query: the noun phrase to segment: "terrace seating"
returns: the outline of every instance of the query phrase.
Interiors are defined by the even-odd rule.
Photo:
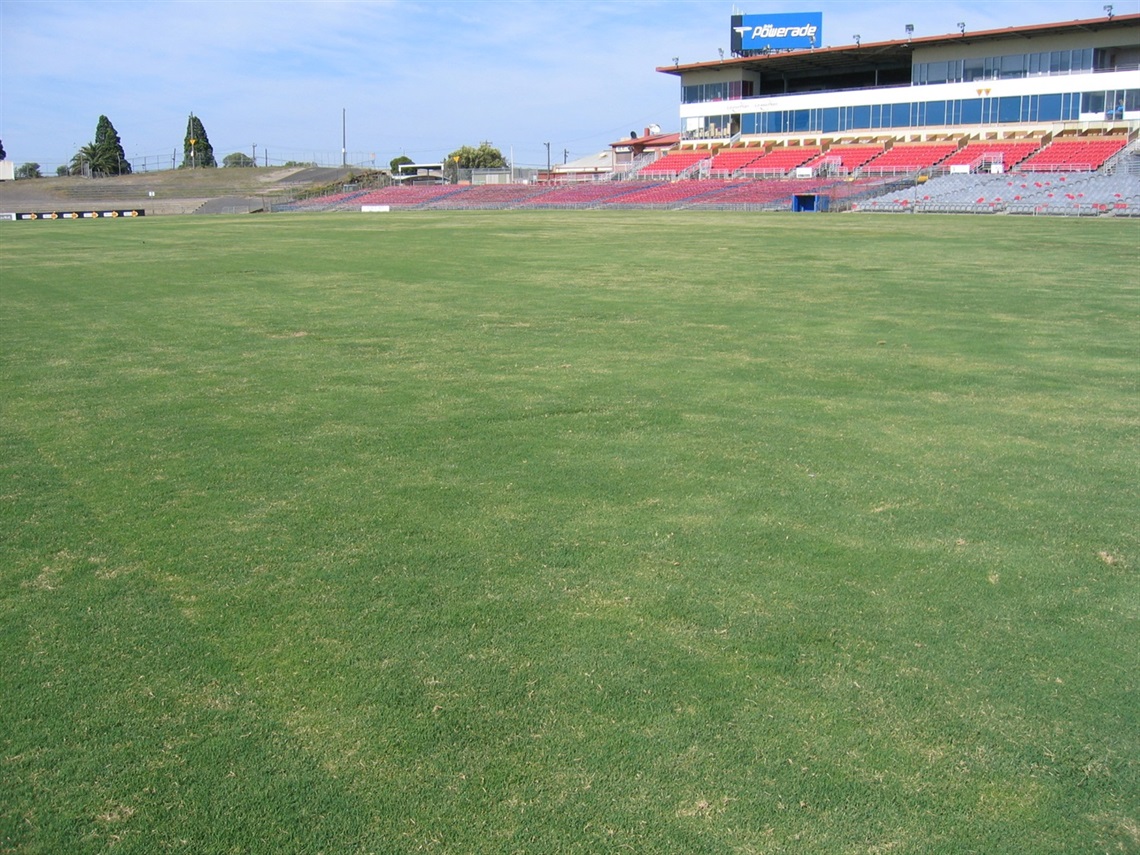
[[[1128,144],[1124,136],[1073,140],[1056,140],[1020,164],[1021,171],[1034,172],[1092,172],[1098,169],[1111,157],[1123,149]]]
[[[990,164],[1000,163],[1007,172],[1040,148],[1040,140],[1020,140],[990,141],[976,140],[970,142],[938,165],[947,168],[954,166],[969,166],[971,171],[986,170]]]
[[[790,206],[792,197],[797,194],[818,192],[830,183],[816,179],[799,179],[753,180],[741,179],[736,181],[722,182],[722,189],[718,192],[709,192],[694,202],[693,207],[722,207],[743,205],[784,209]]]
[[[723,181],[715,179],[706,179],[702,180],[687,180],[664,183],[638,189],[632,192],[609,199],[608,205],[621,207],[631,206],[675,207],[685,202],[718,190],[725,185]]]
[[[372,191],[359,198],[356,204],[363,205],[420,206],[444,196],[461,192],[468,188],[451,185],[417,185],[415,186],[392,186]]]
[[[517,206],[524,208],[581,208],[598,207],[618,197],[646,188],[643,182],[606,181],[561,185],[523,201]]]
[[[893,174],[913,172],[931,167],[953,154],[958,148],[957,143],[923,143],[911,144],[901,143],[894,146],[864,165],[861,170],[865,173],[880,174]]]
[[[544,192],[545,188],[524,184],[501,184],[499,185],[483,185],[466,187],[463,191],[438,197],[426,203],[424,207],[435,209],[461,210],[468,209],[502,209],[512,207]]]
[[[710,153],[706,151],[687,150],[670,152],[657,160],[641,168],[638,172],[638,176],[661,178],[666,177],[676,177],[701,161],[710,158]]]
[[[346,208],[348,203],[364,195],[369,191],[355,190],[322,196],[312,197],[295,201],[281,207],[281,210],[318,212],[333,210],[342,210]]]

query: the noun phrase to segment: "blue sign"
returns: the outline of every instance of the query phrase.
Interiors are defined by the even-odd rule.
[[[732,15],[732,31],[731,48],[734,53],[804,49],[820,47],[822,42],[822,12],[757,15]]]

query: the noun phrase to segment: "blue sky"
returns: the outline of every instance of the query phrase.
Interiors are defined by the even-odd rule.
[[[401,0],[0,0],[0,137],[11,161],[40,163],[47,174],[92,139],[99,114],[110,117],[135,168],[180,154],[190,112],[201,118],[218,160],[232,151],[268,153],[271,161],[306,160],[340,163],[343,109],[349,161],[385,164],[401,153],[420,161],[435,160],[458,147],[488,140],[521,165],[546,165],[547,146],[555,163],[603,150],[611,142],[655,122],[670,131],[678,128],[678,79],[655,71],[657,66],[716,59],[718,47],[729,53],[729,18],[735,9],[745,13],[823,11],[823,45],[851,44],[857,32],[864,42],[904,37],[904,24],[913,22],[917,36],[956,32],[959,20],[972,30],[1103,17],[1104,0],[948,0],[939,3],[826,0],[710,2],[706,0],[479,0],[427,2]],[[1140,12],[1140,0],[1115,0],[1116,14]]]

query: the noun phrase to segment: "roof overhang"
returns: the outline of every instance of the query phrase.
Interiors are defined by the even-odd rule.
[[[823,73],[839,74],[881,67],[894,67],[910,63],[914,52],[918,48],[960,44],[964,45],[1061,35],[1130,28],[1140,24],[1140,13],[1068,22],[1035,25],[881,42],[772,53],[764,55],[735,57],[714,61],[657,67],[658,72],[680,76],[687,72],[737,68],[759,71],[763,73],[799,76]]]

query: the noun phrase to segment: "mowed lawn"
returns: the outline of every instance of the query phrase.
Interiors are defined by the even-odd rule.
[[[990,217],[624,213],[414,213],[0,224],[0,852],[585,853],[1095,853],[1140,851],[1140,715],[1137,696],[1140,547],[1140,222]]]

